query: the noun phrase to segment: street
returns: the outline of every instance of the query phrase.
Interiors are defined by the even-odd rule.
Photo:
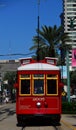
[[[54,126],[50,123],[44,123],[46,122],[41,123],[37,122],[33,121],[35,122],[28,123],[28,125],[21,127],[19,127],[16,125],[17,123],[15,111],[15,103],[8,103],[10,104],[6,104],[1,107],[0,108],[0,130],[26,130],[24,129],[29,130],[48,130],[46,129],[51,130],[66,130],[64,129],[68,130],[72,130],[72,127],[69,127],[64,124],[64,121],[63,123],[62,121],[60,126]],[[73,130],[75,130],[74,128]]]
[[[1,121],[9,117],[9,116],[13,116],[11,115],[15,114],[15,104],[11,103],[12,104],[8,103],[10,104],[4,104],[0,106],[0,121]]]

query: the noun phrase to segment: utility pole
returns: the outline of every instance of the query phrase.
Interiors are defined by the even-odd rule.
[[[40,15],[39,17],[40,5],[40,0],[38,0],[38,34],[37,32],[38,36],[38,42],[37,55],[37,61],[41,60],[40,59],[39,54],[39,48],[40,50],[39,45],[39,27],[40,21],[39,23]]]
[[[69,64],[69,50],[67,50],[66,54],[67,52],[66,57],[67,70],[67,90],[68,102],[70,102],[70,77]]]
[[[67,54],[66,58],[67,70],[67,88],[68,86],[67,90],[68,102],[70,102],[70,72],[69,65],[70,67],[69,62],[69,50],[67,50],[66,54],[67,52],[66,56]],[[74,24],[75,18],[71,17],[70,20],[70,25],[69,26],[72,32],[73,32],[74,26]],[[73,38],[72,37],[72,42],[73,42]],[[72,33],[72,35],[73,35],[73,34]],[[73,43],[72,43],[72,44],[73,44]]]

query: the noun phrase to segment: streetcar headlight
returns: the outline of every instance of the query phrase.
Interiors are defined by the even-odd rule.
[[[40,102],[36,102],[38,103],[36,104],[38,108],[41,107],[41,103]]]

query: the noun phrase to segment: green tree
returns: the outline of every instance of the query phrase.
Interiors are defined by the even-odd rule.
[[[62,65],[66,64],[65,63],[65,59],[67,50],[69,51],[69,49],[70,51],[72,46],[66,43],[68,42],[72,41],[71,40],[68,34],[69,33],[64,33],[62,32],[59,39],[60,47],[59,45],[60,53],[59,64]]]
[[[45,58],[43,57],[58,57],[59,53],[59,49],[63,48],[61,49],[63,50],[64,48],[64,50],[68,48],[68,47],[69,46],[64,43],[68,40],[69,42],[69,38],[68,34],[63,33],[62,26],[58,27],[55,25],[53,26],[55,27],[52,27],[48,26],[48,28],[45,24],[45,26],[42,26],[40,31],[39,29],[39,38],[38,36],[34,36],[33,38],[34,44],[30,49],[31,50],[37,50],[38,47],[38,51],[36,51],[36,55],[33,57],[37,58],[36,57],[38,54],[39,53],[40,58],[43,59]],[[39,41],[39,49],[38,46],[38,39]],[[37,31],[38,33],[38,30]]]
[[[3,81],[7,80],[8,82],[7,87],[6,85],[7,89],[9,89],[11,92],[12,93],[14,82],[15,84],[16,72],[6,72],[4,76]]]
[[[54,27],[52,27],[48,26],[47,28],[46,24],[44,27],[43,25],[40,31],[39,29],[39,53],[41,58],[43,59],[45,56],[54,57],[57,55],[56,46],[58,41],[58,37],[60,28],[57,28],[56,24]],[[37,50],[38,44],[38,36],[34,36],[33,38],[34,44],[30,49],[31,50]],[[37,53],[36,54],[37,56]]]

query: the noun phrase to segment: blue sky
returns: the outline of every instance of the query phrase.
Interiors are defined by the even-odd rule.
[[[0,0],[0,55],[4,55],[12,53],[12,54],[16,53],[20,53],[25,54],[31,53],[29,49],[33,44],[32,38],[36,35],[37,24],[38,8],[38,0]],[[40,7],[39,12],[40,20],[40,29],[42,25],[53,26],[55,25],[60,26],[60,15],[62,12],[62,0],[40,0]],[[0,59],[17,59],[25,56],[0,56]],[[27,56],[29,56],[28,54]]]

